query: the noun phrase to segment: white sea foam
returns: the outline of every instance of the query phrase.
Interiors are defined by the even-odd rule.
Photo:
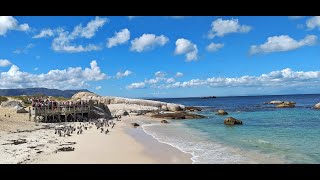
[[[206,140],[206,135],[200,132],[195,131],[190,129],[179,123],[171,123],[170,126],[164,126],[160,124],[143,124],[142,128],[144,132],[150,135],[154,138],[158,140],[159,142],[167,144],[179,149],[180,150],[185,153],[188,153],[192,155],[191,159],[193,163],[213,163],[217,164],[234,163],[244,163],[242,162],[251,163],[255,163],[247,159],[239,154],[235,153],[236,151],[231,149],[231,148],[221,144]]]

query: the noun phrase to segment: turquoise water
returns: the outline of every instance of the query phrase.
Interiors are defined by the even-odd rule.
[[[240,98],[233,97],[225,100],[227,103],[223,104],[223,100],[220,100],[216,103],[228,110],[229,116],[217,116],[214,111],[218,108],[212,101],[217,101],[217,99],[212,99],[210,103],[204,103],[201,99],[193,100],[189,100],[189,103],[192,101],[193,105],[199,104],[208,108],[200,113],[210,118],[204,119],[173,121],[168,125],[157,124],[145,125],[143,127],[146,132],[160,141],[171,145],[193,155],[192,159],[194,163],[320,163],[320,110],[316,110],[311,107],[318,102],[319,95],[309,96],[304,97],[300,96],[290,96],[288,100],[292,100],[297,102],[297,107],[288,109],[277,109],[272,106],[262,104],[268,100],[278,100],[273,97],[254,97],[249,103]],[[239,126],[227,126],[223,124],[223,119],[230,116],[242,120],[244,124]],[[187,100],[184,99],[184,104],[188,104]],[[233,106],[228,106],[229,102]],[[180,99],[175,101],[182,101]],[[276,98],[281,99],[281,97]]]

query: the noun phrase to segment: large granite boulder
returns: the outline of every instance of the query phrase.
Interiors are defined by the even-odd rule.
[[[155,114],[150,117],[158,118],[169,119],[197,119],[206,118],[205,116],[201,115],[195,114],[184,112],[173,112],[175,113],[171,113]]]
[[[222,110],[217,110],[219,111],[215,114],[218,115],[228,115],[228,114],[226,111]]]
[[[320,103],[317,103],[314,107],[314,108],[319,109],[320,109]]]
[[[167,107],[169,111],[173,111],[174,112],[178,111],[182,111],[186,108],[182,105],[170,103],[167,103]]]
[[[234,118],[233,117],[229,117],[225,119],[224,122],[225,125],[242,125],[242,121]]]
[[[168,111],[168,109],[167,105],[162,105],[161,108],[162,111]]]
[[[115,116],[126,116],[130,114],[126,111],[124,110],[118,110],[115,114]]]
[[[13,100],[9,101],[3,102],[1,104],[1,107],[6,108],[15,108],[16,106],[20,107],[24,107],[23,106],[21,103],[21,102]]]
[[[295,104],[297,103],[293,102],[284,102],[282,103],[277,105],[276,107],[279,108],[291,108],[295,107]]]

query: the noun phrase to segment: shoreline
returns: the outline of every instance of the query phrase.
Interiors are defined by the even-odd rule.
[[[24,163],[39,164],[54,164],[59,163],[76,164],[80,164],[84,163],[89,164],[170,164],[174,163],[183,164],[191,164],[192,162],[190,154],[184,153],[178,149],[167,144],[162,143],[143,131],[141,127],[136,128],[132,127],[131,122],[144,121],[149,121],[150,118],[146,116],[123,117],[121,121],[115,121],[116,125],[114,129],[110,130],[110,134],[106,135],[93,128],[87,131],[85,131],[83,135],[77,135],[69,137],[66,137],[68,141],[74,141],[78,143],[74,145],[75,151],[44,154],[40,155],[33,160]]]

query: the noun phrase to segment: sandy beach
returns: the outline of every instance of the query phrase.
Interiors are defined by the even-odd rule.
[[[38,164],[80,164],[84,163],[89,164],[139,164],[180,163],[192,163],[190,154],[186,154],[175,148],[169,145],[161,143],[149,135],[143,132],[141,127],[134,128],[131,124],[133,122],[150,121],[156,123],[160,123],[160,119],[154,119],[147,116],[138,116],[124,117],[119,121],[114,121],[116,124],[114,128],[108,127],[110,133],[106,134],[101,132],[94,127],[84,131],[82,134],[78,135],[75,132],[72,136],[60,137],[55,133],[54,127],[58,125],[53,123],[38,123],[31,122],[24,118],[20,117],[11,116],[10,121],[6,119],[4,122],[9,122],[1,126],[0,143],[0,163],[15,163]],[[60,147],[75,147],[75,150],[66,152],[56,151]],[[19,139],[25,139],[26,143],[15,145],[9,142]],[[79,122],[66,124],[80,125]],[[2,116],[4,111],[8,112],[0,107]]]

